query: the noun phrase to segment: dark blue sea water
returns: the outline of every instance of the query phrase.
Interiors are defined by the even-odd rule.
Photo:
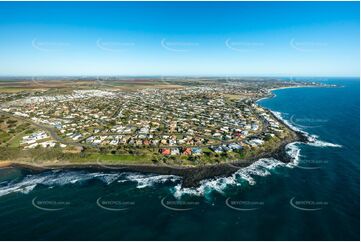
[[[316,80],[324,83],[337,84],[339,88],[302,88],[277,90],[275,98],[259,101],[260,105],[281,113],[282,117],[292,125],[310,134],[318,136],[316,145],[297,144],[292,147],[295,155],[299,148],[298,162],[291,166],[285,166],[274,160],[264,160],[249,168],[241,170],[231,177],[204,182],[198,189],[188,190],[181,190],[178,177],[110,172],[78,171],[55,171],[43,173],[32,173],[28,171],[16,169],[0,169],[0,239],[5,240],[202,240],[359,240],[360,214],[360,142],[359,79],[336,78]]]

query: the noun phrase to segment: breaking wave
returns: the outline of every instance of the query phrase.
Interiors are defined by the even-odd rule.
[[[309,136],[309,133],[306,132],[300,129],[292,124],[287,120],[286,120],[282,117],[282,113],[277,111],[274,111],[270,110],[270,111],[276,118],[280,120],[290,128],[295,131],[300,132],[303,134],[306,134],[304,135]]]
[[[245,183],[249,185],[256,185],[255,177],[262,177],[270,175],[272,170],[278,167],[284,167],[288,165],[276,159],[268,158],[259,159],[259,160],[247,167],[241,168],[229,177],[222,177],[213,179],[209,179],[201,181],[199,187],[193,188],[182,188],[180,184],[176,185],[172,190],[174,197],[178,199],[184,195],[188,195],[203,196],[213,191],[216,191],[223,194],[227,187],[232,186],[241,186]]]
[[[320,140],[319,140],[317,135],[311,135],[312,142],[308,142],[307,144],[311,146],[318,147],[329,147],[340,148],[343,146],[341,145],[332,143]]]
[[[109,184],[116,180],[121,175],[117,174],[91,173],[71,171],[64,172],[58,171],[52,171],[38,174],[30,175],[26,175],[22,180],[18,181],[11,181],[4,186],[0,186],[0,197],[14,192],[20,192],[25,194],[31,191],[38,185],[43,185],[51,187],[55,185],[62,186],[68,184],[74,184],[79,182],[83,182],[94,178],[100,180],[105,183]]]
[[[124,176],[124,179],[120,180],[117,182],[121,183],[129,181],[137,182],[137,188],[141,189],[142,188],[153,186],[153,185],[158,183],[172,182],[176,182],[181,180],[181,177],[173,175],[157,175],[147,174],[149,175],[143,174],[133,173],[129,173]]]
[[[73,184],[85,182],[94,179],[98,180],[108,185],[116,181],[120,183],[127,182],[137,182],[137,188],[143,188],[151,186],[157,183],[164,183],[168,181],[175,182],[181,179],[180,177],[169,175],[159,175],[131,173],[130,172],[116,173],[91,172],[73,171],[52,171],[36,174],[29,174],[19,180],[14,180],[7,182],[2,182],[0,185],[0,197],[12,193],[21,193],[26,194],[32,191],[37,185],[44,185],[49,187],[58,186],[63,186],[69,184]]]
[[[301,144],[300,142],[294,142],[292,143],[287,144],[285,148],[286,150],[287,155],[291,158],[291,162],[285,165],[288,167],[293,167],[299,164],[299,161],[301,149],[296,145]]]
[[[318,139],[319,137],[316,135],[309,134],[309,133],[303,130],[302,130],[283,118],[281,112],[273,111],[271,111],[274,115],[276,117],[289,127],[291,129],[297,132],[299,132],[306,136],[308,140],[307,145],[318,147],[330,147],[341,148],[342,146],[342,145],[330,143],[330,142],[323,141]]]

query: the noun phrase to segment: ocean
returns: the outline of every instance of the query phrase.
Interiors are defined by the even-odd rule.
[[[292,164],[286,165],[274,159],[263,159],[229,177],[203,181],[197,189],[181,189],[179,177],[171,176],[111,171],[98,172],[90,171],[58,170],[38,173],[23,169],[7,168],[0,169],[0,240],[7,240],[266,240],[360,240],[360,214],[360,87],[359,79],[351,78],[306,78],[307,81],[316,81],[339,86],[334,88],[294,88],[273,91],[275,97],[259,101],[260,105],[273,111],[293,127],[306,132],[317,139],[314,145],[296,143],[289,146],[289,151],[296,159]]]

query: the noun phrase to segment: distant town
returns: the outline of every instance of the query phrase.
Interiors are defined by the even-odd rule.
[[[257,100],[271,96],[271,89],[319,84],[265,79],[202,79],[172,78],[124,80],[98,78],[94,80],[89,79],[61,80],[48,80],[2,81],[0,89],[0,130],[1,134],[0,145],[3,160],[49,165],[64,164],[138,164],[184,166],[200,166],[246,160],[272,152],[282,144],[295,138],[295,134],[269,111],[257,104]]]

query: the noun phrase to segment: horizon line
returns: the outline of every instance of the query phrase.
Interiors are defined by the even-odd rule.
[[[228,74],[211,75],[213,74],[207,75],[194,75],[190,74],[180,75],[159,75],[161,74],[153,75],[146,74],[134,75],[122,75],[118,74],[112,75],[79,75],[81,74],[73,75],[61,75],[51,74],[49,75],[0,75],[0,78],[5,77],[20,77],[18,78],[33,77],[152,77],[150,78],[157,77],[211,77],[235,77],[246,78],[246,77],[250,78],[277,77],[286,77],[291,78],[296,77],[294,78],[303,77],[339,77],[356,78],[360,78],[360,75],[357,76],[353,75],[232,75]]]

